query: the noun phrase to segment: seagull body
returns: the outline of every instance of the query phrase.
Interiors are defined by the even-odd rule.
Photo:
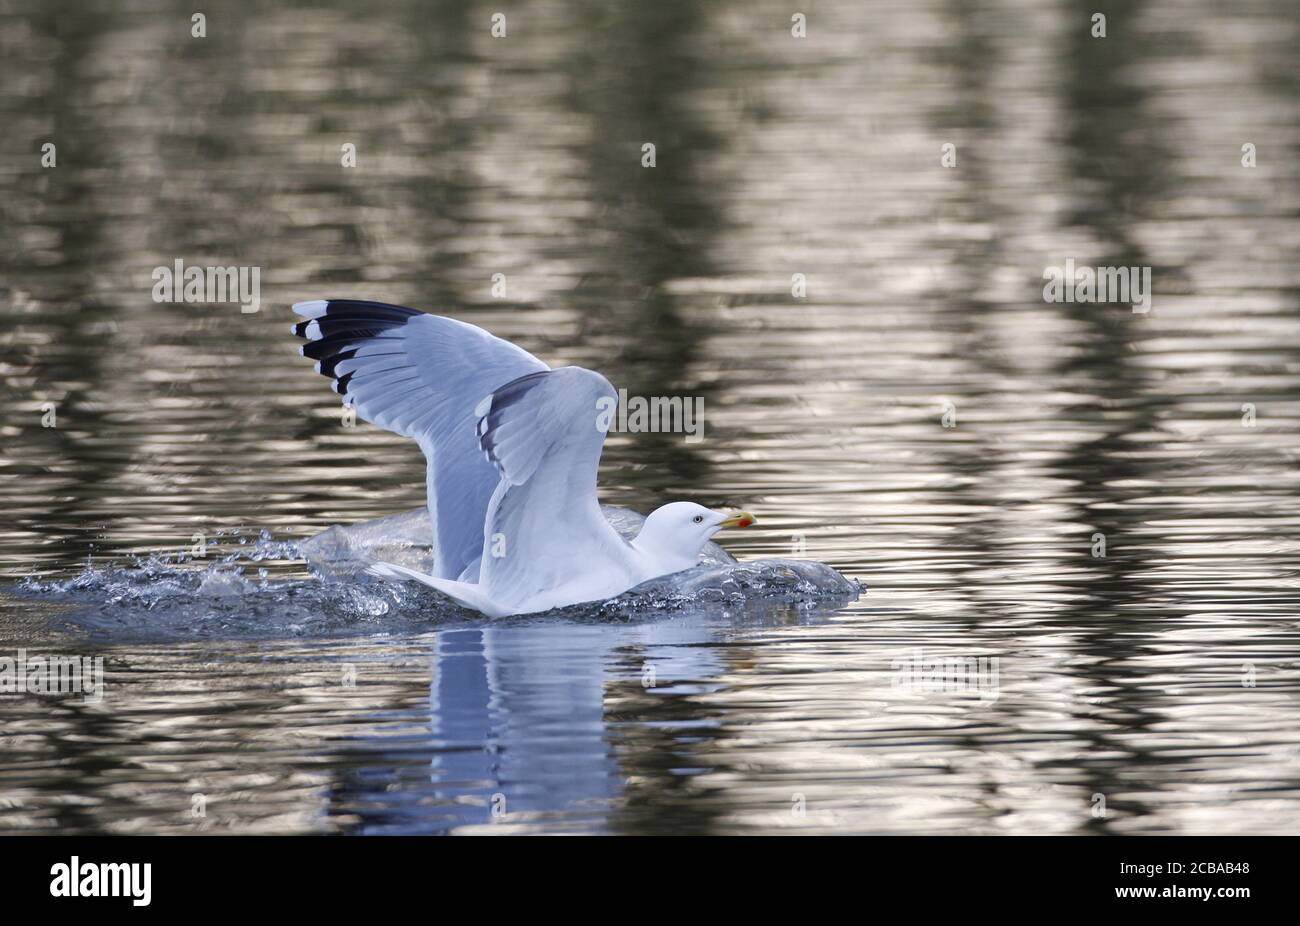
[[[647,580],[693,567],[713,534],[723,527],[748,527],[755,519],[746,512],[730,515],[688,502],[672,502],[652,512],[633,541],[623,540],[601,513],[596,490],[597,467],[618,394],[602,375],[576,366],[552,369],[528,352],[475,326],[399,306],[352,300],[318,300],[294,304],[294,312],[304,318],[292,331],[309,342],[300,349],[364,420],[417,441],[427,458],[427,502],[433,534],[433,568],[429,575],[390,563],[375,563],[369,571],[386,579],[412,579],[439,590],[461,604],[491,616],[529,613],[613,597]]]

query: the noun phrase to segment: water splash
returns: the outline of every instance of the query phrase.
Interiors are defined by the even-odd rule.
[[[338,636],[418,632],[450,623],[485,620],[419,583],[390,583],[364,575],[365,565],[380,560],[428,569],[427,513],[420,509],[346,527],[336,525],[303,542],[276,540],[266,529],[251,537],[232,530],[217,535],[201,550],[133,558],[124,566],[91,565],[69,579],[24,579],[15,585],[14,592],[68,606],[62,620],[71,628],[111,639],[219,639]],[[821,563],[785,560],[763,560],[740,563],[715,544],[708,545],[697,568],[648,582],[608,601],[559,609],[551,614],[574,620],[636,620],[692,610],[760,610],[774,606],[834,607],[857,598],[861,586]],[[644,518],[628,510],[606,507],[605,514],[624,537],[634,536]],[[271,580],[267,564],[306,567],[310,576]]]

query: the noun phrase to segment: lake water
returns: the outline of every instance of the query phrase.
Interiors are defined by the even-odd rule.
[[[18,0],[0,13],[0,652],[103,658],[103,696],[0,696],[0,831],[92,833],[1295,833],[1300,827],[1300,76],[1291,3],[1131,3],[1111,12],[1101,39],[1083,8],[1024,2],[827,2],[808,8],[806,38],[793,38],[789,3],[535,3],[508,11],[507,36],[493,39],[489,9],[448,2],[223,3],[192,38],[191,4],[149,0],[77,8]],[[414,444],[364,424],[346,428],[329,385],[298,356],[289,304],[326,296],[392,301],[478,323],[552,363],[590,366],[633,395],[701,397],[705,434],[611,434],[601,466],[602,500],[643,512],[674,498],[755,510],[761,523],[720,541],[738,558],[824,562],[866,586],[857,600],[715,595],[685,606],[486,621],[405,591],[311,577],[295,545],[326,528],[411,510],[424,502],[424,461]],[[151,272],[176,262],[260,267],[260,306],[155,303]],[[1151,267],[1151,306],[1044,301],[1044,270],[1065,265]]]

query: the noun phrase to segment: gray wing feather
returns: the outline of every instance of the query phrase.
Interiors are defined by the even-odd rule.
[[[331,300],[295,304],[294,311],[307,320],[294,325],[294,332],[309,340],[301,352],[317,361],[317,370],[335,378],[335,388],[364,420],[416,440],[427,457],[428,506],[433,529],[434,571],[436,577],[455,579],[481,555],[486,510],[500,477],[492,465],[484,460],[474,429],[476,404],[495,389],[525,374],[548,370],[546,364],[520,348],[471,324],[398,306],[348,300]]]

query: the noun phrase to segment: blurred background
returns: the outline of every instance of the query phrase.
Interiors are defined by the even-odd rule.
[[[0,577],[75,577],[86,565],[187,548],[194,533],[267,531],[279,540],[422,505],[425,463],[414,444],[366,425],[343,428],[338,403],[289,334],[293,301],[344,296],[405,304],[482,325],[552,363],[591,366],[634,395],[703,396],[705,440],[666,434],[611,435],[602,464],[603,501],[644,511],[673,498],[755,509],[761,524],[726,543],[733,554],[823,560],[870,587],[861,602],[836,614],[781,614],[755,629],[722,612],[689,627],[460,629],[391,641],[294,643],[267,682],[266,643],[103,646],[122,694],[97,712],[29,699],[2,705],[21,747],[0,778],[0,829],[191,831],[191,791],[239,793],[204,824],[242,831],[446,831],[479,823],[496,792],[536,814],[518,826],[581,831],[753,832],[789,826],[852,832],[1281,832],[1300,825],[1300,479],[1300,120],[1296,8],[1285,0],[1150,2],[545,2],[225,2],[205,6],[206,36],[192,37],[193,3],[0,1]],[[889,685],[891,658],[909,648],[1002,656],[1002,696],[991,711],[901,695]],[[154,267],[185,264],[259,266],[262,309],[152,301]],[[1043,301],[1043,270],[1075,264],[1152,267],[1152,308]],[[4,595],[0,636],[15,645],[54,641],[44,608]],[[323,705],[306,695],[342,661],[383,666],[384,680]],[[675,684],[651,693],[634,681],[648,652],[674,666]],[[166,773],[154,767],[161,716],[179,745]],[[448,762],[508,742],[515,765]],[[402,731],[376,761],[373,735]],[[303,575],[292,562],[271,565],[272,577]]]

